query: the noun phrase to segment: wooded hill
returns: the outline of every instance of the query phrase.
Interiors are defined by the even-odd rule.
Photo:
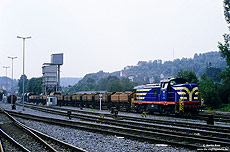
[[[167,61],[163,62],[162,60],[146,61],[139,61],[137,65],[135,66],[129,66],[125,67],[122,71],[122,75],[125,77],[133,78],[134,81],[140,83],[150,83],[159,82],[161,78],[162,79],[170,77],[175,77],[180,70],[190,70],[196,73],[197,76],[199,77],[205,72],[207,67],[210,67],[224,69],[226,66],[225,60],[221,56],[219,52],[210,52],[201,54],[196,54],[195,53],[194,58],[188,58],[176,59],[173,61]]]
[[[206,73],[215,79],[217,79],[217,74],[221,72],[226,66],[225,60],[221,56],[219,52],[209,52],[207,53],[199,54],[195,54],[193,58],[188,58],[176,59],[173,61],[167,61],[163,62],[162,60],[146,61],[139,61],[136,66],[127,66],[122,70],[111,73],[107,73],[102,71],[96,73],[86,74],[83,79],[78,82],[78,84],[65,88],[65,93],[72,93],[80,91],[126,91],[131,90],[136,85],[144,84],[149,83],[158,83],[162,79],[172,77],[176,77],[179,71],[184,70],[194,71],[198,78],[204,73]],[[220,79],[216,80],[219,81]]]
[[[88,74],[80,81],[85,82],[89,78],[93,78],[96,82],[102,78],[106,78],[109,76],[115,76],[119,78],[123,77],[128,78],[139,84],[152,83],[156,83],[160,81],[162,79],[170,77],[175,77],[180,70],[190,70],[194,72],[195,72],[198,77],[199,78],[202,74],[206,72],[207,67],[211,67],[216,68],[221,70],[225,68],[226,64],[225,60],[221,56],[219,52],[210,52],[201,54],[195,54],[193,58],[188,58],[176,59],[173,61],[167,61],[163,62],[162,60],[144,61],[139,61],[137,65],[135,66],[126,66],[123,70],[114,72],[112,73],[106,73],[102,71],[95,73]]]

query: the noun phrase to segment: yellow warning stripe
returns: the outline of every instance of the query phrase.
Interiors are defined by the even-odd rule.
[[[187,100],[187,97],[180,97],[181,100]]]
[[[146,95],[148,93],[136,93],[137,97],[139,95]]]
[[[137,89],[137,93],[139,91],[150,91],[152,89]]]
[[[189,95],[189,101],[192,101],[192,96],[195,91],[198,90],[198,87],[194,87],[191,92],[190,92],[188,88],[184,87],[173,87],[173,89],[178,90],[185,90]]]
[[[178,92],[179,95],[186,95],[186,93],[184,92]]]
[[[146,97],[136,97],[136,99],[144,99]]]

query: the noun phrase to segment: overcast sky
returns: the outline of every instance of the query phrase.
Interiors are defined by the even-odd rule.
[[[102,70],[106,72],[111,72],[123,69],[126,65],[136,65],[138,61],[146,61],[160,59],[164,61],[173,60],[173,49],[174,51],[174,58],[193,57],[194,53],[203,53],[217,50],[218,41],[223,41],[222,35],[228,32],[227,25],[224,18],[223,11],[223,0],[0,0],[0,76],[5,76],[6,70],[1,66],[11,66],[11,61],[7,56],[17,56],[18,58],[14,60],[14,78],[19,78],[22,73],[22,39],[17,39],[16,36],[31,36],[32,38],[26,41],[26,48],[25,73],[29,78],[42,76],[42,72],[41,68],[43,63],[50,62],[50,57],[52,53],[64,53],[64,64],[61,68],[61,77],[82,77],[86,74]],[[8,76],[11,77],[11,69],[8,69]]]

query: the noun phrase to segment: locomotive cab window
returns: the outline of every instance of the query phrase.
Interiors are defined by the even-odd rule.
[[[168,85],[168,83],[164,83],[163,85],[163,89],[167,89]]]
[[[170,85],[175,85],[178,84],[174,81],[170,81]]]

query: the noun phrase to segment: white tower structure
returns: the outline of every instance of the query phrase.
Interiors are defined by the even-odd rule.
[[[51,63],[44,63],[42,67],[43,79],[43,85],[44,93],[47,94],[47,93],[60,91],[60,66],[63,65],[63,53],[58,53],[60,54],[52,54],[51,57]]]
[[[58,77],[57,78],[57,89],[56,87],[57,90],[55,91],[60,91],[60,66],[63,65],[63,53],[58,53],[60,54],[52,54],[51,57],[51,64],[53,65],[57,65],[57,71],[58,69],[57,74]]]
[[[44,92],[46,95],[48,91],[48,93],[51,92],[55,92],[57,87],[57,65],[52,65],[48,63],[44,63],[46,64],[43,64],[42,68],[43,78],[43,82],[42,80],[43,84]]]

